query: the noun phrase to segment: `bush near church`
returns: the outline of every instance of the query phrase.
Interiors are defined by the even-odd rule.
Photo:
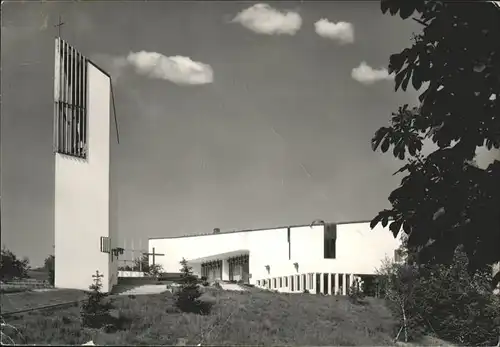
[[[452,264],[420,265],[412,261],[411,254],[405,263],[385,263],[380,272],[379,283],[383,297],[387,299],[390,308],[400,320],[399,335],[407,341],[418,339],[424,334],[432,334],[444,340],[463,345],[496,345],[500,335],[500,297],[491,292],[491,270],[487,269],[472,274],[467,271],[468,261],[467,256],[461,248],[457,248]]]
[[[4,247],[3,247],[1,251],[0,258],[0,277],[2,281],[6,281],[11,280],[15,278],[19,278],[19,279],[28,277],[28,272],[30,269],[29,263],[29,259],[25,258],[19,260],[14,253]]]
[[[192,269],[188,264],[184,257],[180,263],[182,265],[181,272],[181,286],[179,291],[175,293],[175,306],[183,312],[200,314],[204,315],[209,314],[214,303],[208,296],[203,296],[199,286],[199,279],[192,273]]]
[[[89,286],[90,291],[86,291],[87,301],[82,304],[80,313],[82,324],[85,327],[97,329],[103,328],[107,333],[115,332],[117,330],[123,330],[130,323],[130,319],[120,314],[114,317],[111,313],[111,311],[114,307],[108,298],[107,298],[108,294],[102,292],[102,285],[101,280],[103,276],[97,270],[94,276],[93,284]]]
[[[45,259],[44,264],[44,271],[45,269],[48,273],[49,279],[49,283],[53,286],[55,282],[55,257],[54,255],[50,255]]]
[[[160,264],[149,264],[149,260],[148,255],[143,255],[135,259],[134,260],[134,266],[125,265],[127,266],[121,266],[117,269],[120,271],[142,271],[146,276],[150,276],[158,278],[163,271],[163,266]]]
[[[81,310],[82,325],[91,328],[100,328],[110,323],[111,319],[110,310],[112,306],[110,302],[105,300],[106,294],[102,292],[102,286],[101,279],[103,276],[97,270],[93,281],[94,283],[89,286],[90,291],[86,291],[87,301],[82,305]]]

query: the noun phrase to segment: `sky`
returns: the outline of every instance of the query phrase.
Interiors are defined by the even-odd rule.
[[[59,14],[64,22],[61,37],[112,74],[120,138],[119,145],[114,133],[111,140],[111,188],[117,199],[118,229],[121,241],[146,244],[147,238],[211,232],[216,227],[224,231],[310,223],[317,218],[334,222],[370,220],[382,209],[390,207],[387,198],[401,178],[392,175],[402,164],[391,156],[374,153],[370,146],[371,137],[378,128],[387,125],[392,112],[405,103],[416,104],[418,92],[394,92],[394,82],[386,69],[389,56],[409,46],[412,32],[421,30],[414,21],[381,14],[378,1],[354,2],[151,2],[95,2],[77,3],[3,2],[1,44],[2,90],[1,157],[2,243],[20,256],[28,256],[35,266],[54,250],[54,155],[52,151],[54,40]]]

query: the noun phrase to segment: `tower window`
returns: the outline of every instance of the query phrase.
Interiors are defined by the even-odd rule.
[[[54,124],[54,146],[56,152],[74,157],[83,158],[87,158],[87,135],[88,129],[87,104],[87,59],[64,41],[59,38],[56,41],[55,75],[55,101]]]

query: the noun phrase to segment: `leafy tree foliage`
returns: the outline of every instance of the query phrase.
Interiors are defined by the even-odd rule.
[[[19,260],[14,253],[4,247],[1,251],[0,258],[0,278],[3,280],[10,280],[14,278],[24,278],[28,277],[28,271],[30,268],[29,263],[29,259],[25,258]]]
[[[410,82],[416,90],[423,90],[419,97],[420,105],[414,108],[405,105],[392,115],[390,126],[379,128],[372,140],[372,149],[387,152],[390,148],[395,157],[408,162],[396,173],[406,173],[400,186],[388,196],[393,208],[380,212],[371,222],[372,229],[380,222],[385,227],[390,221],[390,229],[395,236],[403,230],[408,236],[408,247],[418,251],[418,261],[424,263],[448,263],[452,261],[455,249],[462,244],[469,259],[469,270],[482,269],[500,260],[500,161],[495,161],[485,169],[478,168],[473,162],[477,148],[483,146],[489,149],[500,147],[500,9],[490,2],[480,2],[413,0],[381,0],[381,11],[406,19],[415,14],[413,19],[423,26],[422,32],[414,36],[412,46],[390,56],[389,72],[395,74],[395,89],[406,90]],[[439,148],[425,157],[421,151],[426,137]]]
[[[452,265],[436,264],[431,265],[427,264],[421,265],[407,261],[403,263],[394,263],[386,262],[380,270],[379,284],[385,297],[390,303],[389,307],[395,312],[401,323],[396,340],[404,336],[406,341],[418,339],[422,334],[433,334],[442,339],[461,345],[494,345],[498,341],[500,321],[500,297],[491,293],[490,285],[492,273],[488,271],[477,271],[472,275],[468,270],[468,257],[460,246],[454,253]]]

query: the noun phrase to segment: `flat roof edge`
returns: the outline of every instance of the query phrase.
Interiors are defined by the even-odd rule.
[[[148,240],[174,239],[183,238],[205,236],[220,235],[227,234],[248,232],[283,229],[291,228],[308,227],[311,225],[309,224],[301,224],[299,225],[293,225],[263,228],[249,229],[238,230],[228,231],[222,231],[219,233],[214,234],[214,233],[195,234],[191,235],[171,236],[160,237],[148,238]],[[337,222],[338,223],[329,222],[325,222],[325,224],[329,224],[342,225],[351,224],[368,223],[372,220],[361,220],[359,221]],[[314,224],[317,225],[319,224]]]

